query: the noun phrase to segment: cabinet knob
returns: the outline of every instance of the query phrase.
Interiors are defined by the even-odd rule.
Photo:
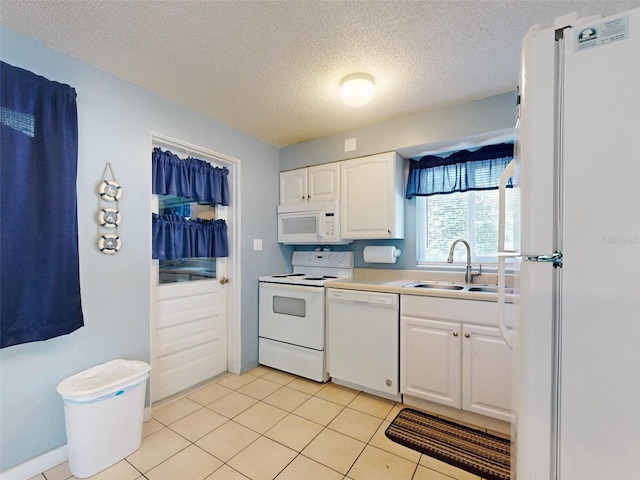
[[[227,284],[229,280],[227,279],[229,278],[224,277],[220,277],[219,282],[222,286],[223,285]]]
[[[457,337],[458,336],[458,332],[454,331],[453,334],[454,337]]]
[[[387,387],[391,387],[393,384],[393,382],[389,379],[388,378],[385,382],[385,384]]]
[[[468,333],[466,333],[464,334],[465,338],[470,338],[470,334]]]
[[[306,198],[304,195],[300,198],[303,200],[307,199]]]
[[[310,199],[312,197],[309,195],[307,195],[307,199]]]

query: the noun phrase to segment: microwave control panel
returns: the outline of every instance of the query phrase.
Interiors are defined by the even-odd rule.
[[[336,226],[335,224],[336,218],[334,213],[326,213],[325,216],[325,235],[330,236],[332,236],[336,234]]]

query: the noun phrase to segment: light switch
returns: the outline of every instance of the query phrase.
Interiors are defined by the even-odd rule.
[[[262,249],[262,239],[254,239],[253,242],[253,247],[254,251],[261,251]]]

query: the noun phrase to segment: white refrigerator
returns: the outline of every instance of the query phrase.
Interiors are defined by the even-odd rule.
[[[565,18],[546,31],[533,27],[524,39],[522,68],[519,90],[519,123],[516,135],[516,175],[521,201],[520,323],[514,333],[515,377],[514,469],[517,480],[545,479],[578,480],[640,480],[640,7],[613,16],[578,19]]]

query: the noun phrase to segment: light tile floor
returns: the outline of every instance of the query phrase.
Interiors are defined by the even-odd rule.
[[[261,366],[241,376],[229,376],[158,408],[154,407],[151,420],[144,423],[142,447],[125,459],[92,477],[92,480],[411,480],[481,480],[476,476],[392,442],[383,433],[404,405],[331,383],[321,384]],[[29,480],[64,480],[73,479],[66,462]]]

